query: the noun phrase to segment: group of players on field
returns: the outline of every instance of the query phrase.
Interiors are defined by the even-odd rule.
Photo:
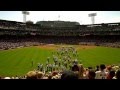
[[[56,52],[52,52],[53,56],[52,57],[52,61],[50,57],[47,57],[47,60],[45,65],[44,65],[40,63],[38,63],[37,70],[45,72],[49,72],[50,71],[51,72],[56,70],[59,71],[67,70],[71,70],[72,66],[75,66],[73,65],[78,64],[78,60],[77,57],[78,59],[78,54],[76,49],[72,47],[60,47],[62,48],[58,48]],[[32,64],[33,66],[33,61]]]

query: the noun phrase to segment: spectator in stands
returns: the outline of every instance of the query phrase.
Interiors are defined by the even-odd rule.
[[[15,79],[19,79],[19,78],[16,74]]]
[[[100,70],[95,72],[96,73],[96,77],[94,78],[99,79],[106,79],[107,77],[107,73],[109,73],[105,71],[106,66],[103,64],[100,65]]]
[[[99,71],[99,66],[97,64],[96,69],[95,71]]]
[[[120,70],[118,70],[115,75],[116,77],[116,79],[120,79]]]
[[[106,67],[106,71],[109,72],[112,70],[112,66],[110,65]]]
[[[25,75],[27,76],[26,79],[37,79],[37,75],[35,71],[30,71]]]
[[[74,65],[72,68],[72,71],[79,71],[79,69],[78,65]]]
[[[52,79],[52,74],[49,74],[48,79]]]
[[[85,78],[84,75],[84,68],[82,64],[80,64],[78,65],[79,69],[79,73],[78,71],[79,75],[79,79],[84,79]]]
[[[78,79],[78,76],[72,71],[63,71],[61,78],[62,79]]]
[[[12,79],[10,77],[6,77],[3,79]]]
[[[37,76],[37,79],[42,79],[44,75],[43,72],[36,72]]]
[[[114,75],[115,77],[115,72],[116,71],[113,70],[109,71],[109,72],[107,76],[107,79],[113,79]]]
[[[94,70],[89,70],[88,75],[88,79],[95,79],[96,74]]]
[[[56,76],[58,73],[58,71],[53,71],[52,74],[52,76]]]

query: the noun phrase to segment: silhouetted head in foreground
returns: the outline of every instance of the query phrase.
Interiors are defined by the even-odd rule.
[[[120,71],[119,69],[116,73],[116,78],[119,79],[120,79]]]
[[[77,73],[76,75],[73,71],[64,71],[61,77],[61,79],[78,79]]]
[[[94,70],[89,70],[88,77],[90,79],[95,79],[96,74]]]
[[[37,75],[35,71],[30,71],[26,74],[27,78],[28,79],[37,79]]]
[[[101,64],[100,67],[101,71],[102,71],[107,67],[103,64]]]

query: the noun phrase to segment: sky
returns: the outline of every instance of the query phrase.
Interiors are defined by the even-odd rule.
[[[88,14],[93,13],[97,13],[97,15],[95,17],[95,24],[104,23],[109,23],[120,22],[120,11],[27,11],[31,14],[27,15],[27,16],[26,20],[29,21],[29,20],[34,22],[35,24],[38,21],[51,21],[55,20],[66,21],[75,21],[80,23],[81,24],[92,24],[91,17],[88,17]],[[22,11],[0,11],[0,19],[4,20],[8,20],[15,21],[23,22],[23,18]]]

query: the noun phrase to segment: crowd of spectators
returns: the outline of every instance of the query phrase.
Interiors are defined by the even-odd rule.
[[[109,37],[93,36],[73,37],[67,36],[69,37],[59,36],[47,36],[31,35],[23,35],[19,36],[15,35],[1,35],[0,38],[0,49],[6,50],[7,49],[11,49],[21,47],[34,46],[38,46],[42,44],[71,44],[75,45],[73,44],[90,45],[102,46],[111,47],[115,47],[119,48],[120,46],[120,42],[119,38],[120,38],[119,36],[113,36],[113,38],[108,36]]]
[[[120,66],[116,65],[112,65],[106,66],[103,64],[100,65],[98,69],[97,68],[98,64],[96,67],[96,68],[89,67],[87,68],[84,67],[83,64],[76,64],[78,65],[73,65],[71,70],[62,70],[64,71],[60,70],[50,71],[46,72],[38,70],[35,70],[27,72],[24,76],[6,77],[0,77],[0,79],[120,79]]]
[[[105,46],[116,47],[120,47],[120,24],[118,23],[108,24],[104,24],[86,25],[80,25],[76,23],[78,22],[74,22],[54,21],[41,21],[40,24],[30,24],[19,22],[14,21],[0,20],[0,49],[5,49],[28,46],[35,45],[40,45],[41,43],[48,44],[62,44],[60,43],[67,44],[77,44],[92,45]],[[59,27],[66,26],[70,26],[70,28],[52,28],[52,27],[51,24],[54,24],[54,26],[59,26],[59,23],[61,26]],[[1,34],[4,35],[6,34],[9,35],[9,36],[5,38],[1,36]],[[80,28],[76,28],[72,29],[72,25],[78,27]],[[42,28],[42,27],[47,25],[51,27],[47,28],[48,27]],[[28,37],[27,34],[31,34],[32,35]],[[17,37],[17,35],[21,35],[21,37]],[[107,33],[109,34],[106,34]],[[94,35],[91,35],[92,34]],[[23,35],[25,36],[22,36]]]
[[[56,21],[41,21],[37,23],[39,24],[30,24],[19,22],[14,21],[0,20],[0,29],[11,30],[19,30],[24,31],[22,30],[29,31],[38,31],[41,33],[39,34],[44,33],[44,35],[51,34],[55,34],[53,35],[60,34],[64,36],[65,35],[75,36],[76,35],[83,34],[81,35],[88,34],[94,34],[94,35],[98,34],[102,35],[104,34],[108,35],[112,33],[114,34],[116,32],[120,34],[120,25],[119,23],[109,24],[105,24],[89,25],[79,25],[79,23],[77,22],[72,22]],[[49,25],[49,29],[48,27]]]
[[[1,20],[0,21],[0,29],[11,30],[23,30],[32,31],[36,31],[40,29],[40,25],[33,24],[29,24],[20,22],[13,21]]]

